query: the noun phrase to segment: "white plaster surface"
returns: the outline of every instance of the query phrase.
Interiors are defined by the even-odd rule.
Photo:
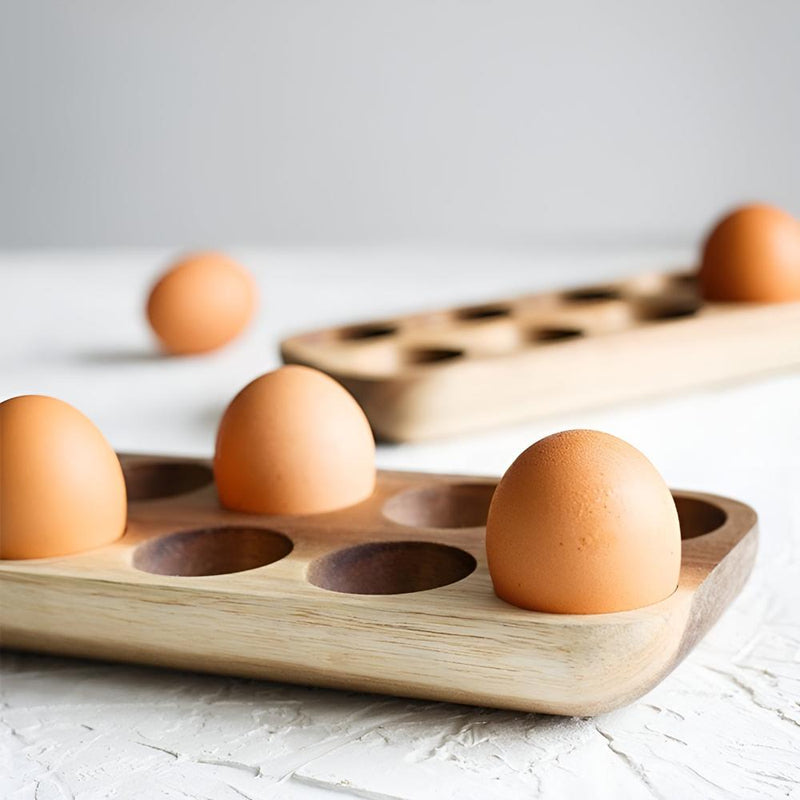
[[[432,798],[800,798],[800,374],[793,372],[735,385],[539,420],[533,423],[437,442],[379,448],[380,466],[499,474],[524,447],[548,432],[575,426],[600,428],[621,436],[646,452],[673,486],[718,492],[744,500],[760,511],[762,538],[755,572],[740,597],[682,665],[651,693],[627,708],[592,719],[570,719],[5,652],[0,673],[0,797],[10,800],[240,798]],[[261,286],[263,309],[257,324],[234,346],[210,357],[175,360],[155,358],[142,314],[143,295],[166,254],[153,251],[1,255],[0,264],[0,397],[33,392],[59,395],[92,417],[118,450],[210,454],[216,421],[226,402],[247,380],[278,364],[276,343],[293,330],[421,307],[500,296],[509,291],[602,279],[647,268],[691,263],[689,253],[559,254],[264,250],[237,253],[255,270]]]

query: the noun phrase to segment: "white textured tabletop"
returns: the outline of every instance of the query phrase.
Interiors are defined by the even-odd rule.
[[[8,652],[3,654],[0,693],[0,796],[9,800],[124,798],[376,798],[657,798],[800,797],[800,376],[798,372],[646,402],[541,419],[533,423],[444,441],[378,448],[379,466],[486,474],[501,473],[524,447],[547,433],[572,427],[592,427],[619,435],[646,453],[672,486],[711,491],[741,499],[758,509],[762,533],[757,568],[742,594],[695,651],[655,690],[628,708],[592,719],[569,719]],[[272,251],[234,253],[257,273],[263,306],[257,323],[233,347],[207,357],[176,360],[156,357],[142,314],[146,289],[166,257],[163,252],[119,252],[0,256],[0,399],[25,392],[58,395],[88,414],[119,450],[210,455],[217,420],[226,403],[248,380],[278,364],[277,343],[284,335],[310,327],[460,301],[489,299],[514,290],[542,288],[691,263],[691,253],[663,252],[587,255],[473,253],[468,255],[398,251]]]

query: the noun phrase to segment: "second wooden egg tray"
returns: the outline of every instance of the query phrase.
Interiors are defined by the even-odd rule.
[[[692,492],[674,492],[683,536],[682,568],[677,592],[659,604],[626,612],[596,615],[544,614],[517,609],[494,596],[484,553],[485,520],[496,479],[381,471],[374,495],[361,504],[332,513],[302,517],[247,515],[219,508],[208,461],[141,456],[121,456],[129,491],[129,522],[124,538],[109,546],[69,557],[0,562],[0,629],[3,645],[22,649],[523,710],[572,715],[590,715],[628,703],[656,685],[685,656],[737,594],[751,569],[756,549],[756,513],[736,500]]]
[[[642,275],[611,284],[521,296],[497,302],[408,315],[360,324],[309,332],[286,339],[280,348],[285,362],[305,364],[326,371],[348,388],[364,409],[378,437],[391,440],[411,440],[459,432],[597,404],[662,393],[800,364],[800,304],[703,303],[693,273],[670,272]]]

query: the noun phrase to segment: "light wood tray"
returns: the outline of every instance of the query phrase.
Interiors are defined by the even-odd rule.
[[[327,372],[347,387],[364,409],[378,438],[401,441],[445,435],[577,408],[668,392],[800,364],[800,303],[778,304],[702,303],[692,273],[658,273],[606,285],[517,297],[486,304],[410,315],[302,334],[283,341],[281,349],[284,362],[306,364]]]
[[[668,600],[639,610],[601,615],[561,615],[529,612],[509,605],[494,596],[484,554],[484,522],[496,480],[383,471],[373,498],[340,512],[304,517],[272,517],[228,512],[219,508],[207,461],[123,455],[130,498],[128,530],[114,545],[71,557],[0,562],[0,635],[6,647],[323,686],[564,715],[591,715],[629,703],[656,685],[681,661],[743,587],[756,553],[756,513],[738,501],[694,492],[674,491],[684,540],[679,588]]]

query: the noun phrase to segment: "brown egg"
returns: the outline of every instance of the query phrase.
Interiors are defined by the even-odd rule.
[[[765,205],[753,205],[743,207],[724,217],[711,232],[703,246],[702,261],[698,276],[701,293],[706,300],[717,301],[785,302],[800,300],[800,222],[780,209]]]
[[[666,599],[677,587],[681,556],[681,536],[676,508],[668,487],[650,462],[636,448],[609,434],[586,430],[572,430],[548,436],[528,448],[516,459],[500,481],[490,506],[486,534],[488,563],[497,596],[519,607],[544,612],[587,614],[620,611],[645,606]]]
[[[258,378],[244,388],[233,400],[223,415],[218,431],[214,464],[214,475],[221,504],[233,510],[270,514],[309,514],[329,511],[355,504],[369,497],[374,489],[376,477],[374,440],[366,416],[353,398],[340,384],[321,372],[304,366],[286,366]]]
[[[125,530],[127,507],[125,483],[118,458],[101,433],[90,420],[70,405],[52,397],[29,395],[12,398],[0,404],[0,559],[26,559],[67,555],[110,543],[119,538]]]
[[[257,290],[253,277],[241,266],[221,253],[198,253],[180,260],[161,277],[151,291],[147,306],[148,319],[164,350],[174,354],[195,354],[214,350],[228,344],[245,329],[254,314],[257,303]]]

